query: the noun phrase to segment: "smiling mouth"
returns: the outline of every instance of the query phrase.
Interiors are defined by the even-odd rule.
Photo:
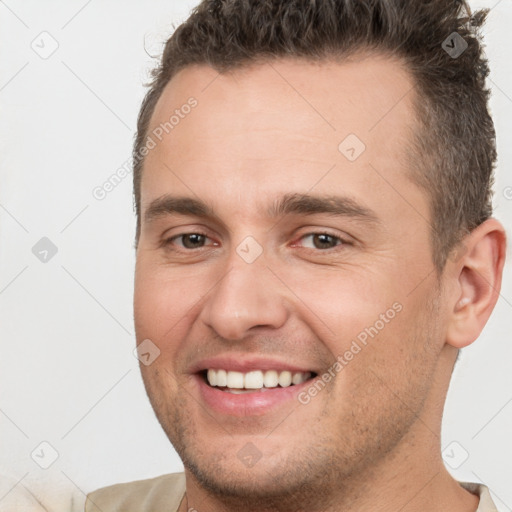
[[[235,371],[229,371],[222,369],[209,369],[201,372],[205,382],[210,386],[225,392],[236,394],[260,392],[270,391],[272,389],[279,389],[301,384],[316,377],[316,373],[312,372],[292,372],[285,370],[281,371],[271,370],[255,370],[244,373]]]

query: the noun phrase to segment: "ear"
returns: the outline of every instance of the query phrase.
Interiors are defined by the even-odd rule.
[[[450,269],[446,269],[455,280],[454,292],[450,294],[449,315],[446,343],[457,348],[465,347],[477,339],[490,316],[499,296],[506,251],[506,238],[505,231],[500,222],[492,218],[485,221],[466,236],[462,242],[463,252],[459,250],[459,258],[455,261],[449,260]]]

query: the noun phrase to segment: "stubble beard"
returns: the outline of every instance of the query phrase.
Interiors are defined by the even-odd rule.
[[[177,392],[172,402],[168,396],[161,399],[153,391],[167,388],[157,381],[153,386],[151,378],[143,377],[147,392],[161,425],[180,457],[186,469],[203,489],[226,505],[226,509],[288,512],[336,510],[340,505],[339,496],[344,496],[347,504],[356,501],[366,493],[378,468],[383,466],[410,430],[420,414],[430,387],[437,359],[437,353],[430,341],[438,335],[434,326],[438,308],[435,299],[426,309],[425,317],[416,326],[413,344],[425,350],[418,353],[409,353],[410,360],[401,367],[409,369],[409,376],[402,378],[400,390],[393,381],[387,390],[386,384],[378,374],[382,368],[365,369],[351,385],[353,401],[340,418],[337,425],[332,425],[332,415],[340,410],[335,403],[334,380],[322,392],[327,398],[321,414],[306,425],[306,430],[285,453],[263,457],[251,468],[244,467],[234,451],[230,454],[220,452],[205,441],[189,413],[196,405],[187,392]],[[293,422],[288,419],[278,429],[282,436],[288,420],[294,434],[296,430]],[[265,441],[264,436],[254,436],[254,445]],[[331,418],[331,429],[320,428]],[[379,415],[367,415],[372,410],[381,411]]]

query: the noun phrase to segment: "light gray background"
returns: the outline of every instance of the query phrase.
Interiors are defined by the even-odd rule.
[[[111,0],[31,1],[0,0],[0,339],[0,473],[12,478],[0,488],[0,501],[15,486],[6,499],[20,489],[29,488],[53,511],[70,510],[69,497],[73,493],[77,511],[84,493],[97,487],[182,470],[182,464],[160,428],[146,398],[135,357],[132,306],[134,260],[133,237],[135,228],[130,175],[101,201],[94,198],[93,189],[101,185],[129,159],[138,110],[153,59],[147,54],[158,54],[173,25],[185,19],[196,0],[115,1]],[[512,282],[509,257],[501,297],[490,321],[478,342],[464,350],[449,393],[442,436],[446,462],[458,480],[481,481],[489,486],[501,512],[512,510],[512,386],[510,330],[512,311]],[[512,68],[510,64],[512,1],[471,1],[472,7],[493,7],[484,33],[491,65],[492,109],[498,135],[499,162],[495,190],[496,215],[509,229],[512,225]],[[48,237],[59,251],[44,264],[31,251],[41,237]],[[38,466],[52,461],[53,449],[59,456],[47,470]],[[59,44],[52,56],[44,54]]]

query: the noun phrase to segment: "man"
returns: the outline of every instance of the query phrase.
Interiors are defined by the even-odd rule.
[[[460,1],[352,0],[205,0],[167,42],[162,61],[141,110],[135,147],[134,189],[137,218],[137,258],[134,303],[137,343],[146,357],[141,369],[148,395],[160,423],[183,461],[185,473],[101,489],[89,495],[87,510],[158,511],[431,511],[480,512],[496,510],[485,486],[456,482],[444,468],[439,444],[444,401],[458,350],[477,339],[498,298],[505,255],[505,229],[491,216],[490,181],[496,156],[494,127],[487,110],[486,64],[476,30],[484,23],[485,11],[470,15],[468,7]]]

